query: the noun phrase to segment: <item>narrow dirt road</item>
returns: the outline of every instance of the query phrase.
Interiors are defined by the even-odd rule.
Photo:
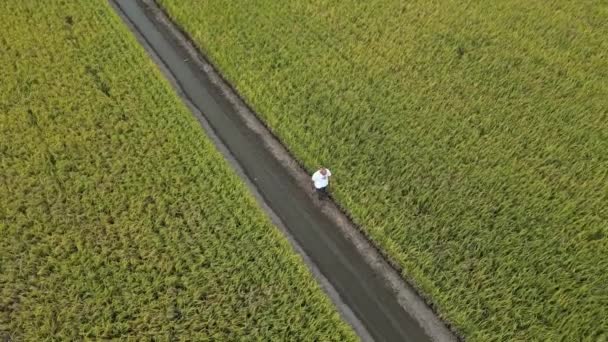
[[[249,185],[253,187],[263,207],[270,211],[271,216],[279,219],[282,227],[297,251],[303,254],[304,259],[345,318],[354,328],[363,340],[388,341],[450,341],[455,339],[434,315],[428,323],[421,315],[412,316],[400,305],[396,293],[360,253],[355,245],[341,233],[332,222],[302,189],[300,185],[268,149],[260,135],[251,130],[221,89],[210,80],[208,74],[193,61],[191,53],[180,42],[180,37],[157,18],[150,4],[132,0],[113,0],[112,4],[176,88],[223,153]]]

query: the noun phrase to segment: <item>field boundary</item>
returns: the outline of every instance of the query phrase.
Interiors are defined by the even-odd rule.
[[[321,205],[313,196],[308,173],[305,168],[288,150],[238,93],[234,87],[225,79],[183,29],[173,22],[167,14],[155,0],[138,0],[172,36],[176,43],[186,50],[192,62],[200,68],[233,106],[241,120],[263,141],[265,149],[276,159],[293,178],[311,201],[339,229],[341,234],[354,245],[366,262],[381,278],[395,294],[401,307],[416,320],[433,341],[449,341],[462,340],[457,331],[446,322],[442,321],[435,312],[436,308],[430,299],[425,297],[417,291],[415,285],[409,283],[402,275],[402,269],[387,255],[377,248],[361,228],[355,224],[347,212],[332,200]],[[161,61],[155,60],[174,85],[180,95],[199,120],[209,135],[250,189],[266,211],[302,257],[331,299],[335,302],[340,296],[293,238],[284,225],[267,203],[241,167],[214,132],[201,112],[196,108],[179,88],[179,84],[165,67]],[[354,320],[358,321],[354,314],[349,318],[347,306],[340,300],[343,306],[338,305],[339,310],[352,325]],[[355,322],[354,328],[365,340],[365,334],[361,335],[362,326],[357,327]],[[115,0],[109,2],[116,8]]]

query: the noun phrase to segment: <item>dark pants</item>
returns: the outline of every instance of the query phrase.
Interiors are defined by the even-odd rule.
[[[324,188],[316,188],[315,187],[318,198],[319,199],[324,199],[328,197],[327,187],[322,187]]]

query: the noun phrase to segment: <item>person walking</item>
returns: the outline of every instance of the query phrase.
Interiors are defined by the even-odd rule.
[[[329,179],[332,174],[327,168],[322,167],[312,175],[312,181],[316,191],[319,200],[326,198],[328,195],[327,189],[329,185]]]

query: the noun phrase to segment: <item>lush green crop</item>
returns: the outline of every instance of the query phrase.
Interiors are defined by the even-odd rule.
[[[250,194],[206,137],[196,122],[106,1],[52,1],[3,1],[0,6],[0,208],[0,339],[28,341],[128,338],[135,339],[214,341],[260,340],[298,341],[355,340],[354,334],[335,311],[297,255],[258,207]]]
[[[298,1],[160,0],[174,18],[182,25],[282,140],[308,168],[326,164],[336,176],[335,196],[373,238],[438,306],[441,314],[455,325],[471,341],[522,340],[572,341],[608,339],[608,2],[539,1],[343,1]]]

